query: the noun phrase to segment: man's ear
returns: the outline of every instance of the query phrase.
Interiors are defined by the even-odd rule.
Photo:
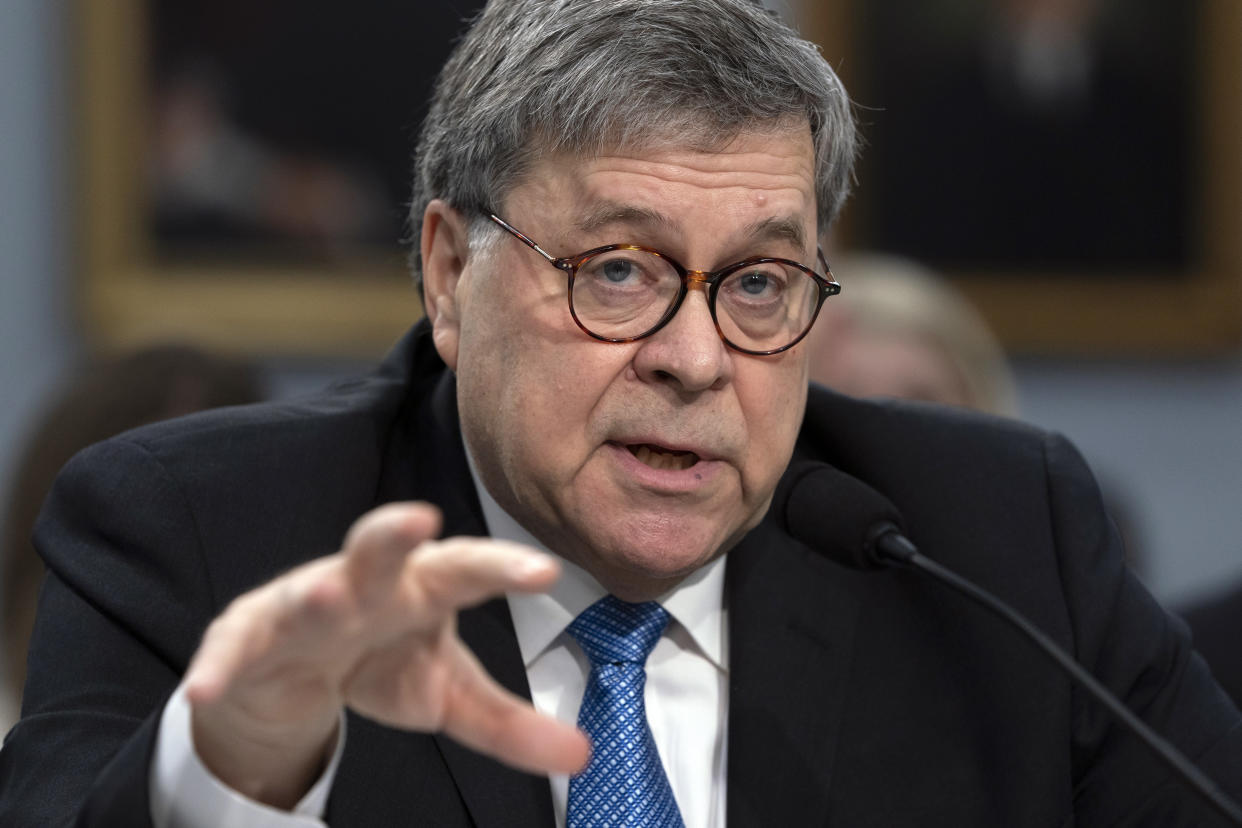
[[[420,242],[425,311],[433,327],[433,341],[439,354],[449,368],[456,370],[460,331],[460,310],[457,291],[459,282],[467,264],[469,251],[468,222],[462,214],[440,199],[434,199],[427,206],[423,218]]]

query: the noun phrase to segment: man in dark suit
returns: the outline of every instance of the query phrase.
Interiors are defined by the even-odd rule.
[[[0,752],[0,818],[13,824],[300,825],[320,817],[332,825],[950,825],[1189,824],[1208,819],[1165,771],[1001,626],[904,573],[867,574],[840,569],[765,517],[777,482],[795,453],[839,466],[892,497],[924,551],[997,591],[1038,622],[1235,794],[1242,789],[1242,723],[1172,622],[1126,572],[1089,475],[1071,448],[1053,436],[964,414],[855,401],[808,387],[801,339],[834,286],[815,250],[844,198],[854,146],[846,93],[817,52],[747,0],[505,0],[491,3],[447,64],[421,141],[415,204],[427,316],[373,376],[296,404],[233,410],[132,433],[85,452],[63,472],[37,535],[50,571],[32,652],[25,715]]]

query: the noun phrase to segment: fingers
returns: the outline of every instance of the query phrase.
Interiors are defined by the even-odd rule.
[[[341,565],[330,557],[310,562],[263,586],[234,600],[208,628],[186,675],[187,693],[191,703],[209,703],[217,701],[241,677],[271,663],[274,658],[287,662],[294,656],[302,643],[312,637],[315,625],[323,626],[327,622],[329,594],[341,595],[340,577],[333,578],[333,571]]]
[[[495,682],[469,652],[462,650],[466,662],[459,666],[459,676],[444,712],[442,731],[470,748],[527,772],[571,774],[582,770],[589,760],[591,748],[588,737],[576,727],[540,713],[528,702],[510,693]]]
[[[428,540],[440,527],[439,510],[422,502],[385,505],[363,516],[350,531],[341,554],[313,561],[238,599],[211,625],[186,677],[191,701],[205,704],[219,699],[229,685],[242,681],[248,684],[279,676],[287,679],[292,666],[295,673],[314,673],[318,663],[324,679],[342,678],[369,652],[413,631],[431,631],[448,622],[456,611],[507,591],[530,591],[548,588],[560,571],[552,557],[517,544],[485,539],[459,538],[441,542]]]
[[[519,544],[472,537],[433,541],[441,526],[440,511],[426,504],[402,503],[381,507],[361,517],[350,530],[341,553],[312,561],[235,600],[210,627],[186,675],[186,693],[199,718],[231,733],[219,738],[221,765],[243,752],[252,759],[270,744],[294,742],[307,757],[326,737],[343,702],[390,724],[431,730],[442,729],[464,743],[520,768],[540,772],[572,772],[583,767],[590,751],[586,739],[577,729],[543,716],[495,683],[455,636],[456,611],[506,592],[546,590],[560,573],[554,558]]]
[[[401,503],[383,506],[362,517],[349,532],[343,550],[347,572],[360,600],[376,597],[391,589],[396,578],[403,576],[413,589],[411,603],[436,615],[466,607],[507,591],[537,591],[545,589],[557,578],[560,569],[552,557],[515,543],[473,538],[456,538],[438,542],[431,540],[440,529],[441,519],[438,510],[426,503]]]
[[[559,566],[552,557],[516,543],[481,538],[454,538],[443,541],[432,540],[442,524],[439,511],[426,503],[399,503],[380,507],[361,518],[349,532],[342,554],[352,596],[363,610],[393,596],[405,607],[406,617],[412,626],[426,628],[462,608],[472,606],[508,591],[540,591],[549,587],[559,575]],[[332,593],[325,589],[324,606],[332,606]],[[373,629],[398,633],[402,631],[382,625]],[[393,593],[398,584],[404,588],[399,594]]]
[[[356,521],[348,533],[343,546],[347,573],[353,584],[364,597],[373,590],[391,584],[406,560],[408,553],[425,541],[435,538],[439,534],[442,520],[439,510],[430,504],[418,502],[414,503],[393,503],[376,508]]]
[[[227,646],[237,639],[227,632],[219,631],[217,625],[225,623],[225,618],[213,624],[208,630],[184,677],[187,697],[192,704],[210,704],[220,699],[226,690],[229,680],[240,668],[244,658],[241,648],[236,646]]]
[[[485,600],[509,591],[533,592],[547,589],[559,575],[559,564],[550,556],[519,544],[493,540],[455,538],[449,540],[424,544],[416,555],[411,557],[406,574],[412,594],[411,601],[433,613],[444,614],[477,604]]]

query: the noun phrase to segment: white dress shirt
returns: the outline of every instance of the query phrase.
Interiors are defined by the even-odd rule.
[[[724,560],[722,556],[658,599],[671,616],[670,624],[647,660],[645,702],[652,733],[687,828],[725,828],[728,688],[727,615],[723,600]],[[198,758],[193,746],[189,704],[180,685],[167,704],[162,716],[149,779],[154,828],[203,828],[223,824],[241,828],[308,828],[325,825],[322,815],[346,739],[344,714],[335,751],[323,774],[292,812],[279,811],[251,800],[218,781]],[[562,559],[563,575],[547,594],[507,596],[535,708],[560,720],[575,723],[590,669],[589,660],[564,629],[582,611],[605,594],[603,587],[582,569]],[[471,461],[471,470],[491,536],[543,548],[527,531],[499,507],[479,481]],[[550,779],[557,828],[565,827],[569,777],[555,774]]]
[[[727,697],[727,621],[723,604],[724,556],[693,574],[670,593],[657,599],[672,618],[647,660],[644,698],[649,724],[686,828],[721,828],[725,825]],[[576,722],[591,667],[588,658],[565,629],[579,614],[607,592],[587,571],[561,559],[562,575],[548,593],[512,593],[507,596],[534,703],[537,710],[566,722]],[[543,547],[480,489],[480,497],[492,536],[515,540],[537,548]],[[565,827],[569,777],[551,775],[552,795],[557,827]]]

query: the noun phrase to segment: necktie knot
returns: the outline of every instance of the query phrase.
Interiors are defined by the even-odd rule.
[[[609,594],[584,610],[566,629],[580,645],[594,668],[609,664],[632,664],[642,666],[669,622],[669,615],[663,607],[652,601],[635,604],[625,602]]]

